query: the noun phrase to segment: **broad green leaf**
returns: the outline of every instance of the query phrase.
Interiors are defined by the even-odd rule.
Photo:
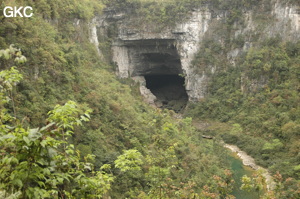
[[[23,140],[25,141],[27,145],[30,145],[30,141],[27,136],[23,136]]]

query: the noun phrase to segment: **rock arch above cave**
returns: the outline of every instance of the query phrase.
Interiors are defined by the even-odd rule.
[[[174,39],[149,39],[147,40],[137,40],[119,41],[115,43],[113,48],[114,50],[115,59],[118,65],[119,73],[120,77],[131,77],[148,75],[153,74],[179,74],[183,73],[181,65],[180,57],[176,48]]]

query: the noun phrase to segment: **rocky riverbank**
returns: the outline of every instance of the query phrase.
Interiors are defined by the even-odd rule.
[[[257,165],[256,164],[254,159],[245,152],[243,151],[238,147],[234,145],[224,144],[224,147],[229,149],[233,152],[237,154],[242,161],[244,165],[250,167],[255,170],[260,170],[262,171],[262,175],[264,176],[266,180],[267,188],[268,190],[272,190],[274,187],[274,182],[272,179],[272,177],[267,169],[264,168]]]

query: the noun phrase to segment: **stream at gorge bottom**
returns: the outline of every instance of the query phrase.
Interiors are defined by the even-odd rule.
[[[252,177],[252,176],[255,172],[254,170],[246,166],[244,166],[242,161],[236,154],[232,152],[228,157],[228,159],[230,163],[231,170],[233,171],[233,178],[235,182],[234,186],[233,191],[231,194],[237,198],[235,199],[259,199],[259,197],[257,193],[253,192],[249,192],[241,190],[240,189],[240,188],[242,184],[241,179],[243,175],[247,175],[248,177]]]

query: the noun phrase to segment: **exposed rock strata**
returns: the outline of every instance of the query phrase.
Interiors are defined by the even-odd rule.
[[[139,83],[140,85],[140,92],[143,97],[144,95],[144,98],[145,102],[153,106],[155,106],[155,102],[157,98],[152,93],[146,86],[146,82],[144,77],[142,76],[135,76],[137,77],[133,77],[134,81]]]

